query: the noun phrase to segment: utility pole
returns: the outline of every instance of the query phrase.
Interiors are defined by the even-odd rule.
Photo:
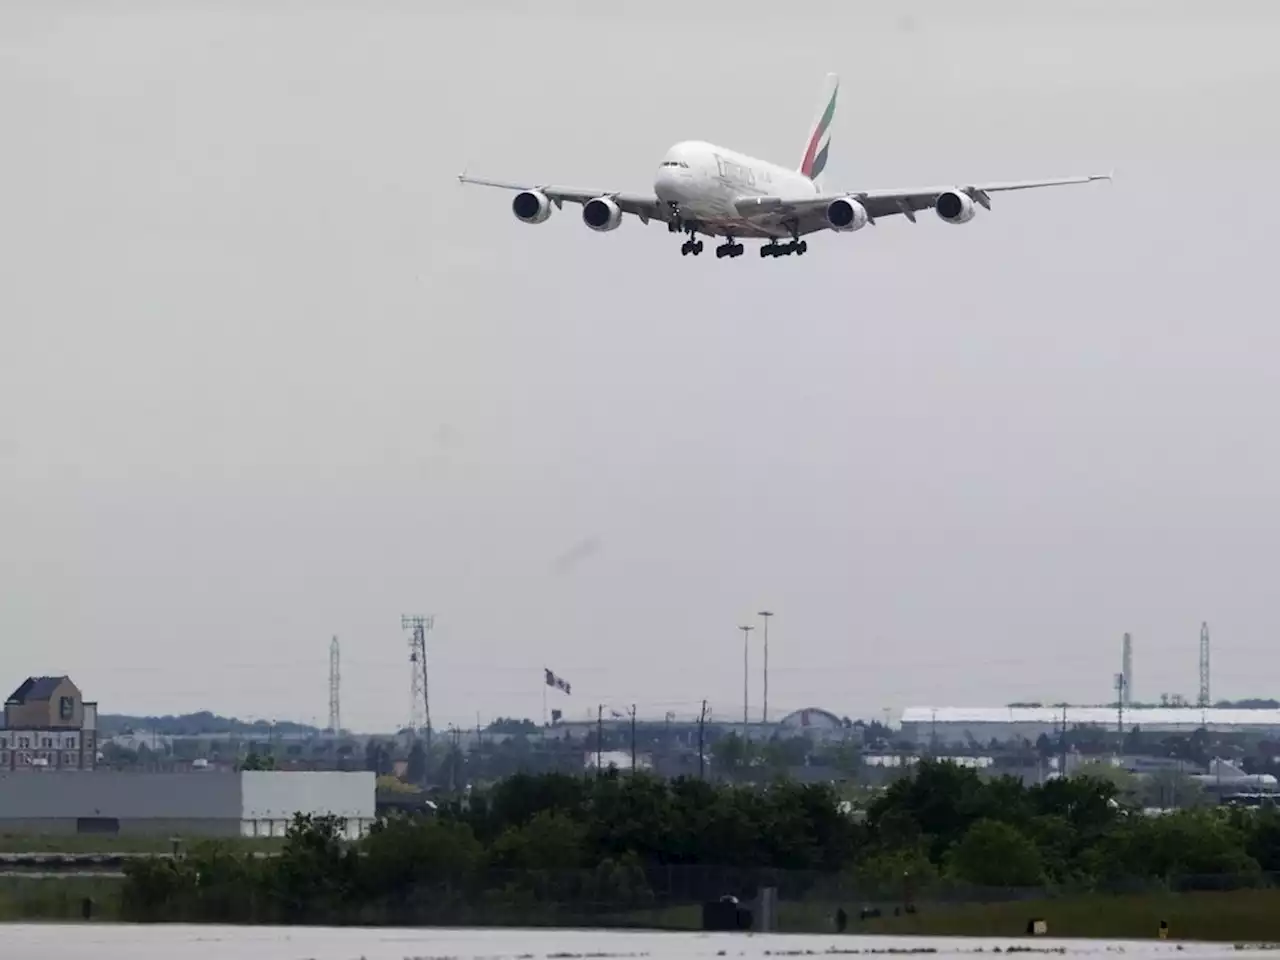
[[[763,643],[763,702],[762,719],[763,723],[768,724],[769,659],[769,650],[768,635],[769,619],[774,615],[772,611],[762,610],[757,614],[764,620]]]
[[[598,705],[597,718],[597,775],[602,775],[602,749],[603,729],[602,725],[603,705]]]
[[[631,726],[631,771],[634,776],[636,769],[636,705],[632,704],[630,712]]]
[[[699,779],[705,779],[705,765],[704,732],[707,708],[707,701],[704,699],[701,706],[701,711],[699,717],[698,731],[699,745]]]
[[[744,640],[743,653],[743,734],[744,744],[747,739],[749,719],[748,712],[748,691],[749,671],[748,646],[749,633],[755,628],[749,625],[744,625],[738,628],[743,631]]]

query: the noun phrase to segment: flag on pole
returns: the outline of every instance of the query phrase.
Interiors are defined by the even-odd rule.
[[[562,678],[557,676],[549,669],[544,668],[546,686],[552,687],[561,690],[568,695],[571,694],[571,687],[568,681]]]

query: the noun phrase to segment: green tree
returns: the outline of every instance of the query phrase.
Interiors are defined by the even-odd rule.
[[[365,769],[372,772],[379,776],[391,774],[394,766],[391,751],[388,745],[378,740],[371,738],[366,742],[365,757]]]
[[[405,780],[409,783],[421,786],[425,784],[427,772],[427,758],[425,749],[421,741],[415,738],[408,754],[405,772]]]
[[[427,894],[437,900],[441,895],[441,888],[464,887],[472,880],[483,862],[485,851],[467,823],[439,818],[412,818],[398,815],[376,822],[360,845],[363,856],[359,861],[360,883],[366,895],[373,898],[381,898],[403,905],[415,895]]]
[[[489,864],[496,868],[508,870],[568,870],[583,866],[587,859],[587,830],[583,825],[565,814],[552,811],[540,811],[526,824],[507,828],[490,847]]]
[[[282,850],[273,863],[271,894],[279,905],[284,921],[299,921],[340,917],[355,886],[358,865],[356,851],[347,849],[343,839],[344,822],[340,817],[296,814],[288,829]]]
[[[1178,770],[1155,770],[1138,779],[1134,793],[1138,803],[1145,807],[1163,809],[1200,807],[1207,804],[1209,799],[1202,785]]]
[[[924,760],[918,764],[913,776],[900,779],[891,784],[867,809],[867,823],[874,834],[886,819],[890,819],[892,829],[904,833],[909,831],[906,821],[910,821],[929,841],[931,862],[940,863],[947,850],[956,843],[974,821],[985,798],[985,785],[973,769],[945,761]]]
[[[1255,811],[1239,811],[1233,822],[1238,833],[1245,837],[1246,853],[1260,865],[1261,869],[1269,873],[1280,873],[1280,811],[1271,808]]]
[[[1044,880],[1042,860],[1036,844],[1028,837],[1010,824],[984,818],[974,823],[947,856],[946,870],[949,875],[963,882],[990,887],[1027,887],[1039,885]]]
[[[903,896],[904,890],[927,888],[938,880],[938,869],[928,858],[926,845],[922,843],[912,846],[905,845],[894,849],[870,854],[858,860],[847,872],[859,897],[866,899],[896,899]]]
[[[730,773],[739,773],[745,770],[759,754],[755,744],[736,733],[731,733],[717,739],[711,744],[710,753],[714,770]]]
[[[1152,817],[1140,816],[1127,818],[1123,827],[1106,837],[1099,851],[1111,874],[1120,877],[1203,877],[1231,875],[1249,878],[1260,873],[1259,863],[1247,852],[1245,835],[1234,821],[1217,810],[1183,810]]]
[[[275,770],[277,767],[275,757],[269,754],[259,754],[250,750],[238,768],[243,771],[264,771]]]
[[[763,744],[762,757],[767,765],[776,770],[783,770],[804,765],[810,756],[812,746],[808,739],[803,737],[795,737],[785,738],[775,737]]]

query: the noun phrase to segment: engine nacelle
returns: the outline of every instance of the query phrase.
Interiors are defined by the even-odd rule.
[[[973,201],[968,195],[957,190],[949,190],[942,193],[937,197],[934,208],[937,216],[945,222],[955,224],[962,224],[971,221],[976,213],[976,207]]]
[[[867,211],[861,202],[853,198],[841,198],[833,201],[827,207],[825,215],[828,223],[833,230],[843,232],[854,231],[862,228],[870,221]]]
[[[615,229],[621,224],[622,211],[614,201],[607,197],[593,199],[584,204],[582,216],[584,223],[593,230],[599,232],[607,232]]]
[[[547,196],[539,191],[522,191],[514,197],[512,204],[513,212],[517,219],[525,223],[536,224],[546,221],[551,213],[552,207],[551,202]]]

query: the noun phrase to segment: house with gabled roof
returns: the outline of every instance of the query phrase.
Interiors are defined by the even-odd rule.
[[[0,770],[33,770],[56,769],[92,770],[95,766],[97,751],[97,703],[84,700],[80,690],[68,676],[30,676],[12,692],[4,703],[4,725],[0,732]]]

